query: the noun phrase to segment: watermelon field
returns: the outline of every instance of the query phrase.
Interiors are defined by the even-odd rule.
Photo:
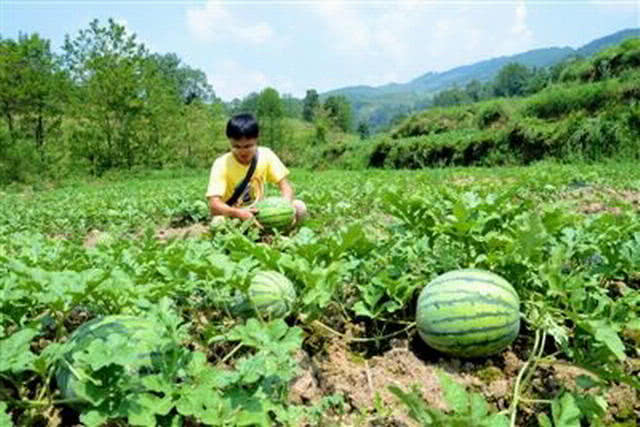
[[[207,426],[526,426],[559,427],[599,426],[636,427],[640,419],[640,169],[636,164],[563,165],[545,162],[526,167],[342,171],[291,171],[297,197],[306,202],[310,216],[290,233],[265,234],[249,223],[233,222],[212,226],[204,198],[207,170],[159,171],[106,175],[101,178],[0,188],[0,426]],[[516,291],[510,304],[516,304],[518,327],[505,348],[484,357],[464,350],[475,318],[469,314],[466,329],[440,333],[438,342],[461,349],[454,356],[428,345],[419,332],[425,321],[416,314],[421,291],[436,278],[456,270],[493,272]],[[259,296],[269,298],[268,283],[288,281],[286,299],[272,298],[279,306],[269,313],[246,302],[254,278],[261,277]],[[497,310],[477,328],[497,328],[505,321],[498,305],[488,301],[485,310]],[[438,297],[445,306],[473,291],[455,288]]]

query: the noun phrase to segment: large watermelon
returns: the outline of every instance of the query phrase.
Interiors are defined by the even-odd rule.
[[[295,288],[289,279],[283,275],[274,271],[259,271],[254,277],[251,282],[249,289],[249,300],[259,315],[263,317],[281,317],[287,315],[291,310],[295,302],[296,296]]]
[[[416,313],[416,322],[419,335],[430,346],[442,352],[461,357],[478,357],[498,353],[508,346],[518,335],[520,325],[519,298],[513,287],[503,278],[491,272],[475,269],[464,269],[445,273],[435,278],[423,289],[418,299]]]
[[[276,230],[280,231],[284,231],[288,229],[292,226],[295,216],[295,209],[288,200],[281,197],[270,197],[257,202],[254,207],[255,207],[257,211],[256,218],[261,225],[268,231]]]
[[[94,319],[80,326],[71,336],[65,345],[67,350],[62,359],[58,364],[56,371],[56,382],[65,398],[73,399],[78,397],[76,391],[78,386],[83,380],[82,374],[79,378],[75,375],[83,371],[78,367],[74,357],[88,348],[93,341],[98,340],[107,341],[110,335],[116,334],[125,337],[130,345],[126,346],[130,354],[124,355],[128,360],[125,369],[129,375],[137,375],[143,369],[148,369],[152,367],[152,356],[157,353],[160,340],[160,332],[156,323],[146,319],[132,316],[120,315],[112,315]]]

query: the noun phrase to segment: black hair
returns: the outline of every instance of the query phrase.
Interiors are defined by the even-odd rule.
[[[226,136],[231,139],[237,140],[244,139],[257,138],[259,134],[259,126],[257,120],[252,114],[246,113],[234,115],[228,122],[226,129]]]

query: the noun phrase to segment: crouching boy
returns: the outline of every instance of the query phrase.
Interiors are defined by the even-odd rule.
[[[211,168],[209,181],[206,195],[210,211],[213,216],[212,224],[219,224],[227,217],[239,218],[243,220],[255,220],[254,215],[256,211],[253,206],[264,198],[266,181],[275,184],[279,187],[282,197],[290,201],[296,212],[295,223],[299,224],[307,214],[306,205],[300,200],[294,200],[294,191],[287,178],[289,171],[275,153],[266,147],[258,146],[259,128],[257,120],[250,114],[237,114],[227,122],[226,133],[231,147],[231,151],[222,155],[215,160]]]

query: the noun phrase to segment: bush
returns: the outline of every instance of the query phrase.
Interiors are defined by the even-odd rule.
[[[609,82],[596,83],[583,85],[564,87],[552,86],[535,95],[526,101],[526,105],[523,114],[541,118],[557,118],[575,111],[582,109],[592,112],[601,108],[614,97],[615,100],[615,94]]]
[[[503,123],[509,120],[509,117],[504,107],[502,102],[493,102],[482,105],[479,109],[476,115],[475,125],[480,129],[485,129],[497,123]]]

